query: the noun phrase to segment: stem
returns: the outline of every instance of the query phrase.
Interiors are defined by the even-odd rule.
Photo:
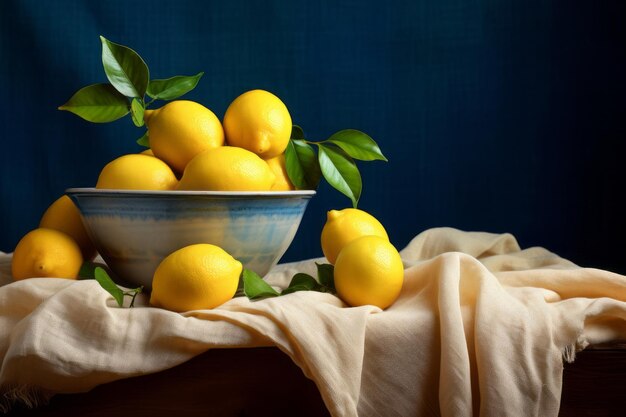
[[[135,299],[138,293],[134,293],[134,294],[131,299],[131,301],[129,305],[129,308],[133,308],[134,306]]]
[[[144,104],[144,108],[146,108],[155,101],[156,101],[156,98],[152,98],[152,99]]]
[[[133,308],[134,307],[134,303],[137,295],[142,292],[143,288],[143,286],[137,288],[123,293],[124,296],[132,296],[131,301],[129,305],[129,308]]]

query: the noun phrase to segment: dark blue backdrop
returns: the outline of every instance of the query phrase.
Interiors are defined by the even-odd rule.
[[[402,248],[418,232],[436,225],[515,234],[523,246],[542,245],[581,264],[626,272],[626,223],[623,210],[626,73],[625,1],[484,1],[446,0],[389,2],[371,1],[327,2],[257,1],[71,1],[3,0],[0,5],[0,251],[12,251],[19,238],[37,224],[44,209],[69,186],[93,186],[102,165],[119,155],[139,150],[134,141],[140,134],[128,118],[108,125],[95,125],[55,109],[80,87],[105,80],[101,66],[98,34],[134,48],[145,58],[155,78],[206,71],[204,78],[188,98],[205,104],[221,118],[230,101],[244,91],[258,87],[274,92],[288,105],[294,121],[303,126],[311,139],[322,139],[339,129],[351,127],[366,131],[377,140],[391,162],[360,164],[365,186],[360,207],[373,213],[386,225],[393,243]],[[346,207],[350,201],[323,185],[303,218],[303,224],[284,260],[320,256],[319,235],[328,209]]]

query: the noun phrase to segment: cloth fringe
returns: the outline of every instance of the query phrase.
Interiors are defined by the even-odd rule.
[[[563,358],[567,363],[571,363],[575,360],[577,352],[584,350],[589,344],[589,343],[584,336],[583,338],[582,331],[577,338],[577,340],[568,345],[565,346],[562,353]]]
[[[568,363],[570,363],[574,362],[576,355],[577,351],[576,347],[576,343],[573,343],[566,346],[565,347],[562,354],[563,355],[563,359]]]
[[[50,399],[55,394],[51,392],[35,386],[24,385],[20,386],[4,386],[0,387],[0,414],[8,414],[12,407],[18,404],[30,409],[34,409],[48,404]]]

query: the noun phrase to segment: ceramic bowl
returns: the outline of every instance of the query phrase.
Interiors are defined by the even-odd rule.
[[[109,190],[90,188],[74,188],[66,190],[67,194],[77,205],[88,233],[98,251],[114,274],[123,281],[150,289],[154,271],[164,257],[176,250],[188,245],[198,243],[210,243],[221,247],[250,269],[263,276],[276,264],[292,242],[308,203],[316,191],[256,192],[170,191]]]

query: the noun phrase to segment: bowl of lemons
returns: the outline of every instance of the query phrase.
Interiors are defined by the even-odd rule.
[[[118,279],[150,289],[154,272],[161,261],[176,250],[196,243],[208,243],[222,248],[246,267],[263,276],[278,262],[293,240],[307,205],[315,191],[185,191],[179,190],[165,191],[121,190],[89,188],[76,188],[65,191],[80,210],[86,230],[97,250]]]
[[[265,90],[252,90],[236,98],[226,112],[223,123],[207,108],[193,101],[175,100],[156,110],[146,110],[144,117],[148,128],[150,149],[140,153],[123,155],[106,164],[101,171],[95,188],[72,188],[65,191],[79,209],[86,231],[95,247],[110,268],[121,280],[150,289],[154,272],[161,261],[172,252],[189,245],[207,243],[220,247],[249,269],[263,276],[276,264],[292,242],[310,198],[316,193],[312,190],[296,190],[286,172],[284,152],[290,138],[292,126],[289,113],[279,98]]]

